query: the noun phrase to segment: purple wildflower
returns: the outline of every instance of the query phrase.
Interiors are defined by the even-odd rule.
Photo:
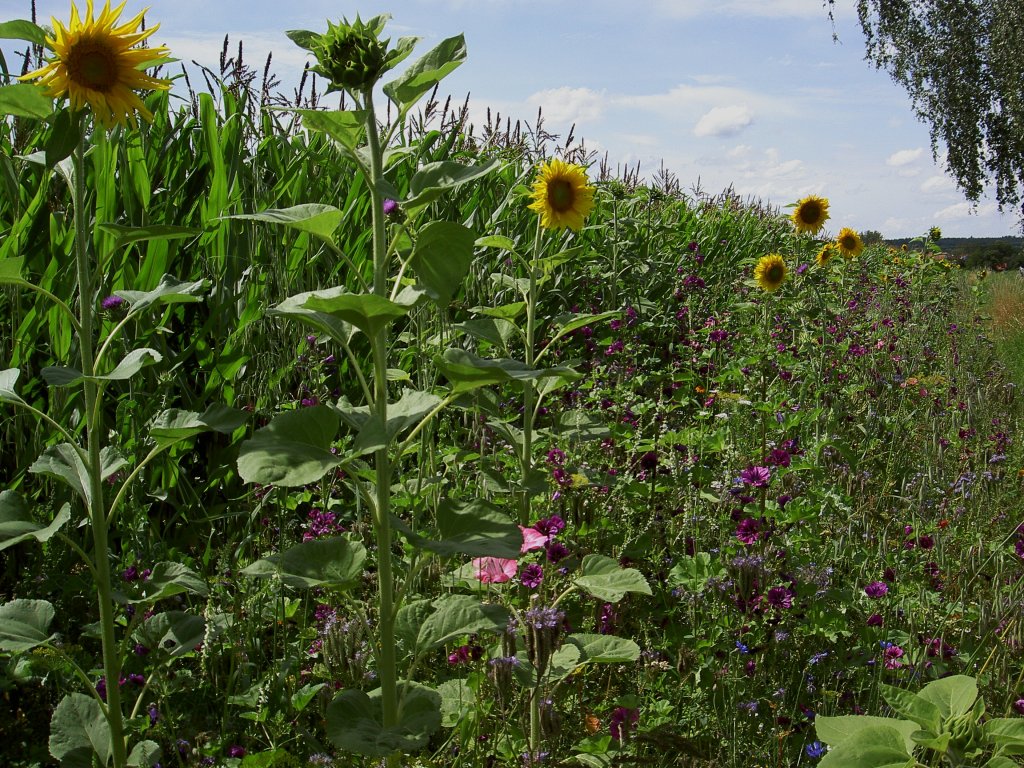
[[[637,725],[639,718],[639,709],[623,707],[617,707],[612,714],[610,722],[610,732],[614,741],[622,741],[625,737],[627,740],[633,726]]]
[[[741,471],[739,479],[743,484],[758,488],[762,488],[768,485],[770,481],[770,471],[767,467],[751,466]]]
[[[887,594],[889,587],[885,582],[879,581],[873,581],[866,586],[864,590],[865,594],[869,597],[875,599],[879,598]]]
[[[534,589],[541,585],[543,578],[543,569],[539,564],[531,563],[523,568],[519,577],[522,584],[527,588]]]

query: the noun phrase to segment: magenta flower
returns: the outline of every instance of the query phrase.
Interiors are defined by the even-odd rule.
[[[543,548],[547,542],[547,536],[543,533],[534,527],[528,528],[520,526],[522,532],[523,540],[520,552],[525,553],[534,550]]]
[[[549,517],[540,519],[534,523],[533,528],[542,534],[548,537],[555,536],[565,528],[565,522],[559,515],[554,514]]]
[[[879,613],[874,613],[867,618],[866,622],[867,626],[878,627],[883,626],[883,617]]]
[[[614,741],[622,741],[624,737],[628,738],[631,728],[638,723],[639,717],[639,712],[636,708],[617,707],[612,714],[610,724],[610,732]]]
[[[867,596],[871,598],[876,599],[886,595],[889,589],[888,585],[880,581],[873,581],[865,587],[864,591]]]
[[[543,568],[538,564],[532,563],[524,567],[519,577],[522,584],[527,588],[534,589],[541,585],[543,578]]]
[[[788,609],[792,607],[793,593],[786,587],[777,586],[769,589],[765,595],[766,602],[775,609]]]
[[[741,471],[739,480],[746,485],[758,488],[766,487],[770,481],[770,471],[767,467],[751,466]]]
[[[736,530],[736,538],[744,544],[753,544],[759,539],[760,524],[757,520],[750,518],[745,518],[738,523]]]
[[[886,669],[897,669],[903,666],[902,658],[904,655],[904,651],[900,646],[893,644],[887,644],[883,651],[884,665]]]

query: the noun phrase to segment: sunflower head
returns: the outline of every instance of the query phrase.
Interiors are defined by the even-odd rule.
[[[73,111],[89,107],[102,126],[109,129],[117,125],[137,124],[136,113],[149,122],[153,117],[136,92],[140,90],[167,90],[171,81],[148,76],[143,67],[148,63],[165,56],[170,52],[164,47],[144,48],[134,47],[157,31],[159,24],[140,32],[145,10],[123,24],[118,21],[127,0],[112,10],[107,1],[98,17],[94,17],[93,0],[88,0],[84,18],[72,2],[70,23],[66,26],[56,18],[52,19],[54,34],[45,40],[55,56],[43,67],[19,78],[25,80],[38,78],[52,98],[68,97]]]
[[[813,195],[809,195],[798,202],[791,215],[791,219],[797,232],[799,233],[816,234],[824,225],[825,221],[830,218],[828,213],[829,203],[827,199]]]
[[[761,288],[768,292],[774,292],[783,284],[788,272],[784,259],[780,254],[774,253],[761,257],[754,269],[754,277]]]
[[[552,159],[541,166],[534,184],[531,196],[533,202],[527,207],[541,215],[540,226],[550,229],[561,229],[568,228],[577,232],[583,227],[585,218],[593,208],[594,188],[588,185],[585,169],[577,165],[567,163],[558,159]]]
[[[312,70],[324,76],[330,83],[330,90],[346,90],[357,93],[371,88],[389,68],[391,56],[388,49],[390,40],[380,38],[387,16],[378,16],[365,23],[358,17],[352,24],[344,20],[338,25],[328,22],[328,32],[315,36],[311,48],[319,63]]]
[[[824,267],[835,257],[840,253],[834,243],[826,243],[820,249],[816,257],[816,261],[819,266]]]
[[[864,248],[862,240],[858,233],[854,230],[845,226],[840,231],[836,239],[835,244],[843,256],[847,258],[853,258],[859,256],[862,252]]]

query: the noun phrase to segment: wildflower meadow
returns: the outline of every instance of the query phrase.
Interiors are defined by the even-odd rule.
[[[89,2],[45,29],[23,20],[0,22],[0,36],[30,45],[31,65],[0,87],[0,766],[28,767],[431,768],[674,766],[1020,766],[1024,752],[1024,324],[1024,274],[972,272],[941,256],[934,230],[900,251],[863,240],[825,195],[775,205],[729,193],[684,192],[669,173],[650,183],[612,169],[577,141],[506,119],[471,127],[466,106],[438,97],[443,79],[468,58],[459,34],[423,52],[414,38],[389,39],[385,15],[287,33],[311,63],[294,95],[276,93],[269,74],[224,53],[220,72],[189,70],[149,39],[160,21]]]

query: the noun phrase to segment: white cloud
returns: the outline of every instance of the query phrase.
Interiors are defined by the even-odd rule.
[[[542,109],[544,117],[560,125],[576,124],[581,127],[600,119],[611,100],[603,91],[599,92],[585,87],[575,88],[565,86],[537,92],[529,96],[526,103],[535,110],[539,107]]]
[[[934,219],[941,221],[955,221],[967,219],[969,217],[987,218],[994,216],[998,213],[997,205],[993,203],[982,204],[976,205],[970,202],[965,201],[945,207],[934,213]]]
[[[719,14],[748,17],[773,17],[777,18],[792,17],[806,18],[808,13],[808,0],[686,0],[682,3],[677,0],[657,0],[653,4],[654,11],[661,15],[677,19]]]
[[[920,186],[920,191],[927,194],[936,194],[950,192],[956,190],[955,183],[948,176],[942,175],[935,175],[926,179]]]
[[[714,136],[719,137],[736,135],[753,122],[753,115],[750,109],[745,105],[732,105],[712,108],[701,117],[695,126],[693,132],[695,136],[700,137]]]
[[[902,167],[910,164],[918,160],[924,153],[924,148],[917,148],[913,149],[907,149],[898,151],[889,156],[885,163],[892,167]]]

